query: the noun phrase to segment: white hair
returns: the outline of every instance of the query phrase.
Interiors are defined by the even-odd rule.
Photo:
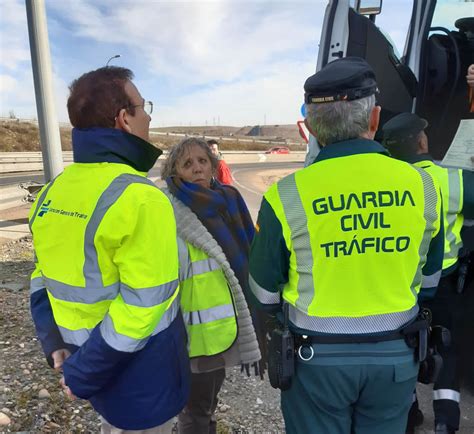
[[[306,114],[309,125],[314,132],[319,143],[324,146],[328,145],[335,142],[361,137],[363,133],[367,132],[369,128],[370,113],[375,106],[375,94],[361,99],[350,101],[338,101],[329,103],[315,104],[306,104]]]

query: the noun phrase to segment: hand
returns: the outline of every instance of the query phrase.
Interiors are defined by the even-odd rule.
[[[250,364],[248,363],[244,364],[241,364],[241,373],[245,372],[244,371],[244,369],[247,375],[247,377],[250,377]]]
[[[266,370],[266,365],[263,361],[262,358],[260,361],[252,363],[252,365],[248,364],[249,363],[243,364],[241,364],[241,373],[245,372],[247,374],[247,378],[251,376],[250,371],[250,367],[252,366],[253,367],[255,376],[260,376],[261,380],[265,379],[264,378],[264,374]]]
[[[474,88],[474,64],[470,65],[467,71],[467,77],[466,75],[467,83],[471,88]]]
[[[60,380],[60,384],[62,387],[64,392],[68,398],[72,401],[78,398],[72,393],[72,392],[68,386],[66,385],[64,376],[62,376]]]
[[[64,362],[71,354],[69,350],[65,349],[61,349],[54,351],[51,355],[54,365],[54,369],[59,372],[62,372],[62,366]]]

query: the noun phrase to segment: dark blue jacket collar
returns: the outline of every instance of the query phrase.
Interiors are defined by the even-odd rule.
[[[427,153],[423,153],[425,154],[417,154],[406,159],[406,162],[412,164],[420,162],[425,161],[433,162],[433,159],[431,155]]]
[[[85,129],[72,128],[72,142],[74,162],[83,163],[90,163],[105,162],[126,164],[141,172],[148,172],[154,165],[162,151],[141,138],[118,129],[110,128],[105,128],[94,127]]]
[[[333,143],[322,148],[315,160],[314,163],[324,160],[334,158],[359,154],[372,153],[377,153],[389,155],[388,151],[380,144],[375,141],[363,138],[358,138],[349,140]]]

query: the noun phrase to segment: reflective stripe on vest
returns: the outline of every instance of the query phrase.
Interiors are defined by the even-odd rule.
[[[423,171],[417,169],[422,181],[424,205],[424,224],[421,242],[418,248],[419,258],[413,280],[409,288],[414,298],[414,303],[407,298],[407,310],[376,314],[357,315],[353,317],[332,315],[314,315],[315,304],[319,300],[314,285],[313,270],[314,262],[313,253],[308,225],[308,220],[296,182],[296,174],[289,175],[277,184],[278,194],[286,221],[279,219],[283,227],[287,224],[289,228],[291,254],[290,261],[295,261],[296,271],[296,278],[290,279],[283,289],[283,297],[290,305],[289,313],[291,322],[298,327],[323,333],[342,334],[357,334],[381,332],[397,329],[416,317],[418,311],[417,298],[417,290],[424,279],[425,284],[437,282],[439,278],[440,273],[430,276],[422,276],[422,268],[426,261],[426,257],[433,234],[436,228],[437,216],[436,208],[438,195],[431,176]],[[258,284],[255,294],[259,294],[264,301],[268,296],[272,301],[277,299],[266,291],[258,290]],[[292,294],[285,296],[286,290],[291,291],[295,290],[296,285],[297,297]],[[314,314],[308,314],[310,306]],[[256,288],[254,282],[252,289]],[[278,210],[279,205],[275,204]]]
[[[30,282],[30,295],[38,291],[46,288],[46,286],[43,278],[41,277],[34,277],[36,278],[32,278]]]
[[[438,197],[433,181],[433,178],[426,172],[418,167],[414,167],[418,172],[422,179],[424,191],[424,209],[423,213],[426,225],[422,241],[419,247],[419,254],[420,260],[418,268],[411,286],[412,293],[416,294],[416,289],[421,283],[421,287],[431,288],[437,286],[441,274],[441,270],[433,275],[429,276],[424,276],[422,273],[422,266],[426,263],[427,255],[431,241],[431,235],[435,228],[435,223],[438,218],[435,205]]]
[[[437,179],[440,185],[443,201],[443,212],[445,235],[443,270],[452,266],[457,262],[459,251],[462,246],[461,231],[464,219],[462,214],[463,204],[463,192],[462,169],[444,168],[431,161],[422,161],[414,164],[415,167],[419,167],[425,170]]]
[[[222,305],[198,311],[188,312],[183,313],[183,317],[186,324],[192,325],[203,324],[218,320],[235,316],[234,308],[232,304]]]
[[[262,287],[255,281],[251,275],[249,275],[249,285],[252,292],[259,301],[260,303],[265,304],[276,304],[280,303],[281,299],[280,292],[271,292]]]
[[[108,344],[114,348],[120,348],[120,351],[129,352],[137,351],[143,348],[148,341],[149,337],[140,340],[134,339],[119,333],[115,329],[112,318],[107,314],[100,325],[101,335]],[[94,327],[87,329],[83,329],[73,330],[58,326],[64,342],[79,346],[83,345],[89,337]],[[150,336],[154,336],[167,328],[173,321],[179,311],[179,300],[175,298],[163,315]]]
[[[184,281],[194,276],[202,274],[220,269],[220,267],[216,260],[206,255],[206,258],[194,261],[191,261],[187,245],[182,239],[178,237],[178,250],[180,262],[180,280]]]
[[[179,310],[179,304],[176,298],[178,293],[178,279],[157,286],[144,288],[132,288],[122,282],[118,282],[104,286],[98,260],[98,255],[94,240],[100,224],[106,213],[130,185],[138,183],[150,185],[157,188],[151,181],[144,177],[128,173],[117,176],[101,194],[85,229],[84,238],[84,258],[83,273],[86,287],[65,284],[43,274],[43,280],[46,285],[56,321],[64,341],[76,345],[83,345],[96,325],[101,321],[100,329],[103,338],[111,347],[119,351],[133,352],[143,348],[150,336],[159,333],[170,325]],[[138,316],[156,316],[161,318],[154,329],[138,331],[146,337],[127,336],[116,331],[117,327],[113,322],[121,319],[120,311],[124,309],[135,311]],[[51,182],[41,195],[30,223],[31,228],[51,185]],[[80,312],[73,316],[74,323],[70,323],[69,312]],[[113,307],[113,311],[108,312],[109,306]],[[143,309],[142,313],[136,309]],[[82,310],[85,314],[81,315]]]
[[[313,258],[310,239],[307,224],[307,217],[303,207],[296,183],[294,174],[283,179],[278,185],[278,190],[288,224],[290,227],[292,240],[296,258],[296,271],[298,275],[298,284],[297,288],[299,296],[296,302],[296,307],[307,314],[309,305],[312,303],[315,293],[312,274]]]
[[[462,192],[461,188],[462,184],[461,171],[456,169],[448,169],[449,199],[449,207],[444,214],[446,219],[446,239],[447,245],[445,249],[443,268],[447,268],[452,265],[457,261],[459,251],[462,246],[462,242],[460,234],[462,227],[462,216],[460,216],[462,209]],[[459,224],[456,226],[457,220],[461,220]]]
[[[406,324],[418,314],[419,308],[417,304],[407,311],[385,314],[372,315],[361,317],[324,317],[310,316],[300,311],[291,305],[289,305],[289,318],[292,323],[298,327],[303,329],[312,330],[323,333],[336,334],[361,334],[382,332],[395,330]]]
[[[43,281],[46,282],[46,286],[48,290],[55,299],[72,302],[86,304],[94,304],[106,300],[114,300],[119,293],[127,305],[142,307],[152,307],[163,303],[169,298],[173,296],[177,286],[177,280],[153,287],[137,289],[134,289],[122,283],[117,283],[107,286],[93,289],[65,284],[43,276]]]

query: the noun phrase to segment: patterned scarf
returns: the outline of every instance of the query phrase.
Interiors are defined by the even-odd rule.
[[[242,288],[246,291],[248,287],[248,261],[250,245],[254,236],[255,230],[247,207],[238,190],[231,186],[221,184],[213,179],[210,190],[194,183],[186,182],[177,177],[168,177],[166,181],[171,194],[192,210],[221,247]]]

